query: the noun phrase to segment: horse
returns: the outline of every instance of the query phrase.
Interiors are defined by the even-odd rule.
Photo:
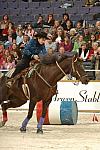
[[[80,59],[76,56],[75,55],[71,57],[69,57],[67,56],[62,58],[60,61],[55,61],[57,62],[46,65],[48,64],[41,63],[34,68],[33,66],[33,71],[30,76],[31,77],[27,77],[28,72],[29,74],[30,68],[27,73],[27,70],[23,72],[22,72],[16,76],[15,76],[13,85],[9,88],[6,88],[5,82],[6,83],[5,78],[4,76],[1,80],[2,89],[2,98],[0,101],[1,107],[2,105],[3,117],[3,121],[1,122],[3,126],[6,123],[7,119],[7,109],[9,108],[13,108],[18,107],[22,105],[27,102],[28,98],[30,100],[28,114],[27,116],[22,123],[22,125],[20,129],[20,131],[26,131],[26,128],[28,123],[32,116],[34,108],[37,102],[40,102],[38,101],[42,100],[43,109],[42,110],[42,115],[37,125],[37,133],[43,133],[43,129],[42,128],[44,121],[47,109],[52,100],[52,98],[57,92],[57,82],[61,80],[62,78],[68,74],[70,74],[74,77],[82,82],[82,84],[88,84],[89,80],[89,79],[84,69]],[[22,86],[24,83],[24,91],[22,87]],[[9,100],[5,102],[4,101],[5,99]],[[7,94],[4,93],[6,92]],[[6,98],[5,96],[6,94]]]

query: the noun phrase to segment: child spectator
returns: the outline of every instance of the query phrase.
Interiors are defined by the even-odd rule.
[[[18,46],[23,40],[23,32],[24,31],[20,30],[17,32],[16,43]]]
[[[15,61],[13,55],[9,55],[6,59],[6,61],[4,65],[4,69],[9,69],[7,70],[14,68],[15,66]]]
[[[27,26],[27,27],[24,34],[29,36],[30,39],[32,39],[32,37],[33,37],[35,32],[33,28],[32,24],[29,23]]]

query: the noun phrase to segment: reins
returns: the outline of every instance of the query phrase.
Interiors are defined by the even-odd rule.
[[[39,71],[35,70],[36,73],[46,84],[47,85],[51,88],[57,86],[55,85],[53,86],[48,83],[40,74],[40,73],[37,72]]]
[[[64,71],[60,66],[56,60],[56,64],[63,74],[67,77],[67,75]]]

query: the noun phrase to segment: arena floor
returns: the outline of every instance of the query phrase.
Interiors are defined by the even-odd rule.
[[[93,123],[92,120],[92,115],[94,114],[85,114],[79,113],[79,117],[77,125],[72,126],[62,125],[44,125],[43,130],[44,128],[44,133],[45,134],[41,135],[36,134],[36,118],[34,117],[29,123],[26,133],[20,133],[19,129],[22,122],[27,113],[27,111],[16,111],[9,110],[8,113],[9,117],[9,121],[7,123],[4,127],[0,128],[0,150],[100,150],[100,122],[96,123]],[[100,114],[97,114],[99,121],[100,119]],[[1,110],[0,112],[0,118],[1,116]],[[34,115],[35,117],[35,113],[34,111]]]

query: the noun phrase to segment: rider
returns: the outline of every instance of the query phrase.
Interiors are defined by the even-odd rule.
[[[28,44],[26,45],[24,49],[23,54],[21,61],[17,64],[14,72],[12,75],[12,77],[16,76],[16,75],[26,68],[29,67],[29,64],[32,59],[39,60],[39,54],[44,54],[42,55],[46,54],[45,44],[44,46],[44,44],[47,37],[47,34],[45,32],[41,32],[36,35],[36,39],[34,39],[34,38],[30,40]]]

